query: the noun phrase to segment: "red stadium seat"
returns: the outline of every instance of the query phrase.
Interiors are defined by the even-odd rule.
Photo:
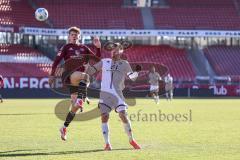
[[[211,46],[204,49],[204,52],[208,60],[217,74],[221,76],[239,76],[240,74],[239,66],[240,58],[240,47],[221,46]]]

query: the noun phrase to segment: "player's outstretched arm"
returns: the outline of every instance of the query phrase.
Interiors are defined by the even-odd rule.
[[[97,48],[96,50],[96,54],[89,48],[87,46],[88,52],[88,54],[93,55],[99,58],[101,58],[101,43],[99,39],[99,37],[94,37],[93,41],[93,45]]]
[[[59,63],[60,63],[64,56],[65,52],[64,46],[62,47],[61,48],[58,52],[56,57],[52,65],[52,66],[49,78],[49,84],[52,84],[54,80],[54,75],[57,67]]]
[[[91,76],[97,72],[99,72],[102,68],[102,61],[99,61],[99,62],[93,65],[88,67],[86,71],[86,73],[90,75]]]
[[[137,79],[138,75],[139,71],[140,72],[142,68],[140,65],[136,65],[134,71],[132,69],[129,63],[128,62],[128,67],[127,71],[128,69],[127,76],[133,81],[135,81]]]

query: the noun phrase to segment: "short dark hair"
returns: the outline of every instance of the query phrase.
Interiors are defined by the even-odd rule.
[[[68,29],[68,33],[69,35],[71,31],[72,33],[72,31],[77,33],[80,34],[80,28],[79,28],[75,26],[71,27]]]

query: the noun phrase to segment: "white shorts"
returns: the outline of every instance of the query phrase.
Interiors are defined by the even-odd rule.
[[[159,86],[150,85],[150,91],[157,91],[158,93],[159,87]]]
[[[114,109],[117,112],[119,112],[127,110],[128,106],[125,102],[122,93],[119,93],[119,95],[114,94],[106,92],[102,92],[102,90],[100,93],[99,106],[101,113],[112,112],[110,111]]]

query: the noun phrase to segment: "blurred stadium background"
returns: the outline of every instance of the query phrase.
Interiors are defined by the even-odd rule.
[[[61,96],[50,91],[47,81],[48,74],[50,70],[52,62],[58,50],[67,41],[66,29],[71,26],[77,26],[81,28],[82,35],[81,42],[91,47],[91,36],[100,36],[103,45],[106,41],[113,40],[131,40],[134,44],[132,48],[126,51],[125,55],[131,63],[142,63],[145,73],[151,64],[168,66],[168,72],[173,76],[175,88],[173,95],[187,97],[240,96],[240,71],[239,67],[240,61],[240,0],[203,0],[199,1],[193,0],[0,0],[0,74],[4,77],[5,85],[2,91],[3,96],[7,98],[32,98],[57,97]],[[35,8],[43,7],[47,9],[49,13],[49,19],[45,22],[39,22],[34,17]],[[146,89],[146,91],[149,87],[144,78],[130,88],[135,91]],[[96,87],[101,78],[99,74],[94,80]],[[103,51],[103,57],[110,56]]]

